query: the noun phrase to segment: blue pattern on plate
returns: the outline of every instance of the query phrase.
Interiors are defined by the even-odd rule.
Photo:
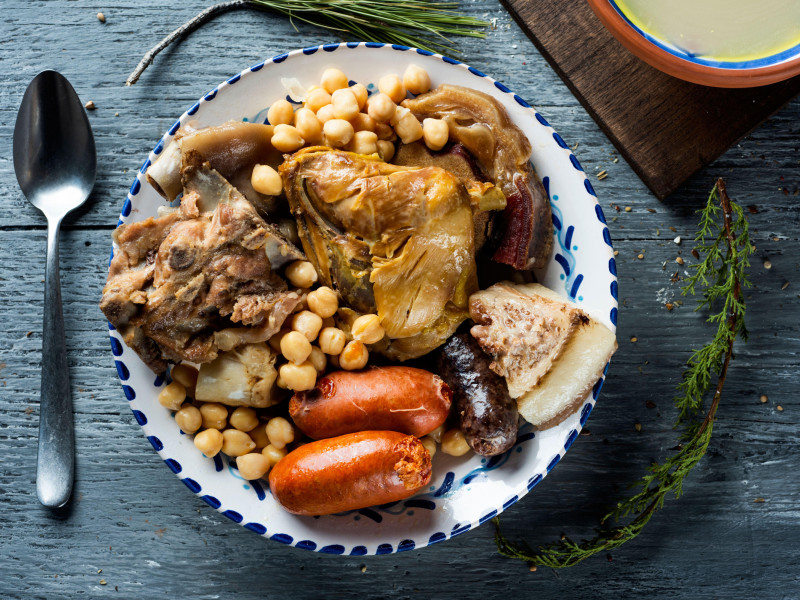
[[[163,448],[163,444],[158,437],[154,436],[148,436],[147,438],[148,440],[156,451],[161,451]]]
[[[222,514],[237,523],[241,523],[243,519],[242,515],[236,511],[232,510],[225,510]]]
[[[122,386],[123,392],[127,400],[130,401],[134,400],[136,398],[136,394],[133,388],[130,386],[123,384]]]
[[[410,539],[405,539],[399,543],[397,548],[397,552],[401,552],[413,550],[415,547],[415,542]]]
[[[180,473],[182,471],[182,467],[179,462],[172,458],[168,458],[164,460],[164,461],[167,466],[176,474]]]
[[[209,495],[205,495],[200,498],[204,501],[210,506],[215,509],[220,509],[221,505],[220,501],[216,498]]]
[[[443,541],[447,539],[447,535],[443,532],[437,532],[433,534],[432,534],[429,539],[429,545],[430,545]]]
[[[502,465],[511,454],[511,450],[505,456],[494,457],[456,482],[455,473],[447,472],[438,490],[404,501],[357,511],[356,519],[363,515],[380,523],[383,518],[378,511],[393,515],[402,514],[409,509],[436,510],[436,501],[429,499],[448,496],[487,472]],[[576,295],[584,275],[575,272],[575,264],[571,246],[575,226],[563,224],[563,215],[554,211],[553,220],[559,242],[564,246],[559,253],[564,260],[559,262],[564,270],[565,288],[571,296]],[[491,80],[499,91],[510,94],[519,105],[529,109],[540,125],[550,128],[548,122],[526,102],[501,83]],[[221,502],[213,496],[202,495],[203,500],[226,516],[239,523],[244,519],[240,513],[230,509],[222,511]],[[479,78],[487,76],[483,73],[456,60],[419,49],[411,49],[423,56],[435,56],[447,63],[460,66]],[[415,540],[407,539],[400,542],[396,549],[387,543],[379,545],[376,553],[380,554],[403,551],[417,547]],[[485,514],[475,523],[456,524],[450,536],[454,536],[469,530],[476,525],[490,519],[499,512],[499,508]],[[346,44],[329,44],[297,51],[310,55],[322,48],[329,53],[341,48],[354,48],[362,44],[350,42]],[[181,120],[177,120],[154,148],[153,154],[160,154],[171,136],[180,128]],[[215,88],[188,110],[184,117],[194,115],[202,103],[212,101],[220,88]],[[131,189],[130,196],[134,196],[140,191],[144,173],[149,165],[149,160],[144,163]],[[320,547],[319,552],[338,554],[346,552],[346,548],[339,543]],[[266,525],[250,521],[243,526],[263,536],[267,530]],[[276,532],[269,538],[287,544],[293,543],[293,536]],[[594,405],[588,401],[581,411],[580,422],[584,424]],[[258,482],[248,482],[259,498],[266,498],[266,492]],[[447,533],[437,532],[430,536],[428,545],[448,539]],[[317,550],[317,543],[311,540],[297,542],[296,547],[311,550]],[[520,450],[519,444],[536,436],[530,431],[519,435],[515,450]],[[201,486],[191,478],[183,478],[184,483],[197,494]],[[131,376],[124,364],[116,360],[119,378]],[[173,458],[164,457],[169,467],[177,473],[183,469]],[[368,554],[366,546],[355,546],[349,553],[354,556]],[[133,409],[134,416],[143,427],[148,419],[140,410]],[[545,474],[539,474],[528,480],[528,491],[541,481]],[[577,437],[577,430],[572,430],[565,441],[565,450]],[[519,499],[519,495],[513,495],[502,504],[502,509],[506,509]],[[569,149],[563,139],[552,130],[553,138],[560,147]],[[601,207],[595,203],[595,211],[599,222],[606,224]],[[223,86],[236,84],[247,71],[230,78]],[[583,171],[577,159],[569,152],[569,160],[575,169]],[[219,455],[214,458],[215,470],[220,471],[225,468]],[[584,186],[590,195],[597,197],[588,179],[584,179]],[[134,388],[124,385],[125,394],[132,400],[135,396]],[[289,53],[273,57],[272,62],[280,63],[289,58]],[[604,377],[598,381],[593,390],[595,400],[604,381]],[[369,42],[362,45],[371,48],[383,48],[386,44]],[[112,337],[112,353],[121,348],[119,341]],[[551,459],[547,472],[562,458],[560,454]],[[616,277],[616,263],[611,259],[608,271]],[[604,241],[611,247],[610,236],[606,227],[603,232]],[[250,67],[249,72],[256,72],[262,69],[265,62]],[[617,309],[613,308],[610,313],[612,322],[616,324]],[[408,51],[406,46],[392,45],[391,50]],[[127,217],[131,210],[129,198],[127,212],[121,217]],[[544,183],[550,196],[548,179],[544,178]],[[610,289],[612,297],[616,297],[613,284]],[[164,381],[156,378],[156,388]],[[551,200],[551,206],[559,198],[555,196]],[[109,324],[110,332],[115,329]]]
[[[296,547],[299,548],[312,551],[316,549],[317,545],[316,543],[310,540],[302,540],[296,544]]]
[[[573,429],[570,433],[565,443],[564,444],[564,451],[566,452],[570,447],[573,443],[577,437],[579,433],[577,429]]]
[[[187,477],[187,478],[182,479],[183,483],[195,494],[201,492],[201,487],[198,482],[192,479]]]
[[[264,535],[268,529],[263,525],[259,523],[251,522],[244,524],[245,528],[258,534],[259,535]]]
[[[293,541],[293,537],[287,534],[283,534],[277,533],[279,534],[273,534],[269,539],[285,544],[291,544]]]
[[[494,510],[489,513],[486,514],[479,519],[479,524],[482,524],[489,520],[497,515],[497,510]]]

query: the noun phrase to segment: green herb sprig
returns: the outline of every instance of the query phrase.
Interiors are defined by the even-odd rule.
[[[192,31],[219,13],[239,8],[252,7],[288,16],[291,22],[300,21],[335,32],[344,38],[404,45],[432,51],[452,51],[451,35],[485,38],[485,33],[476,29],[488,26],[488,22],[472,17],[461,15],[457,12],[458,2],[449,0],[230,0],[209,7],[165,37],[145,55],[126,81],[126,85],[134,84],[159,53],[173,42]]]
[[[694,270],[682,289],[682,294],[695,296],[698,290],[703,291],[696,310],[706,309],[712,311],[707,321],[718,325],[714,337],[706,346],[693,352],[688,362],[674,402],[679,412],[674,428],[683,428],[677,452],[660,463],[652,464],[643,478],[634,484],[640,491],[620,503],[602,519],[595,538],[577,543],[567,538],[534,549],[526,542],[511,543],[500,531],[499,520],[495,519],[495,538],[500,554],[529,562],[533,571],[538,566],[557,568],[570,567],[600,552],[609,552],[635,538],[670,494],[680,497],[684,480],[705,454],[710,443],[716,414],[736,338],[746,341],[745,308],[742,289],[749,286],[747,271],[754,248],[750,242],[748,224],[741,207],[728,197],[724,180],[720,178],[711,192],[705,207],[699,211],[700,219],[694,255],[703,259],[689,267]],[[716,388],[708,409],[702,417],[703,401],[710,388],[713,374],[717,375]],[[633,514],[637,515],[628,523],[609,528],[604,525],[610,519],[617,521]]]

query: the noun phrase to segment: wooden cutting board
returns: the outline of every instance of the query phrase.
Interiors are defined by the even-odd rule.
[[[746,89],[719,89],[688,83],[655,70],[625,49],[604,27],[585,0],[500,0],[640,177],[659,199],[664,199],[699,169],[711,162],[800,92],[800,77],[765,87]]]

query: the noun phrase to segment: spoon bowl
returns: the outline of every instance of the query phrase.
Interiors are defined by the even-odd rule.
[[[34,206],[44,213],[48,223],[48,237],[45,279],[39,443],[37,462],[37,494],[42,505],[59,508],[68,502],[72,490],[74,474],[74,437],[72,407],[59,278],[58,237],[61,222],[66,214],[83,204],[90,194],[96,180],[96,151],[92,131],[81,101],[67,79],[57,72],[47,70],[36,76],[25,91],[18,114],[13,137],[13,157],[16,176],[23,193]]]

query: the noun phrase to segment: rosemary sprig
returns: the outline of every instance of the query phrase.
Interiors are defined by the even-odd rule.
[[[695,256],[703,256],[702,260],[691,267],[694,271],[683,287],[682,294],[695,296],[698,289],[703,291],[696,310],[707,309],[712,311],[707,320],[718,325],[714,337],[706,346],[693,352],[688,362],[674,402],[679,411],[675,426],[683,429],[681,437],[683,441],[677,452],[660,463],[652,464],[643,478],[633,485],[641,490],[620,503],[603,518],[594,538],[577,543],[567,538],[534,549],[524,541],[517,543],[509,541],[500,531],[499,520],[495,519],[495,538],[500,554],[530,562],[532,571],[538,566],[561,568],[572,566],[600,552],[608,552],[635,538],[670,494],[680,497],[684,480],[705,454],[711,439],[716,414],[736,338],[746,341],[747,333],[744,320],[745,308],[742,289],[749,286],[747,271],[754,248],[750,242],[748,225],[741,207],[728,198],[724,180],[719,178],[704,208],[700,210],[699,230],[695,239]],[[708,409],[702,419],[703,399],[710,388],[713,373],[717,374],[716,388]],[[637,515],[628,523],[609,528],[604,525],[610,519],[618,521],[632,514]]]
[[[134,84],[149,65],[153,63],[155,56],[172,43],[220,13],[239,8],[252,7],[288,16],[293,25],[295,20],[317,26],[337,33],[345,38],[405,45],[432,51],[452,51],[452,42],[448,36],[455,35],[484,38],[486,34],[474,28],[484,28],[490,23],[457,13],[458,2],[449,0],[230,0],[209,7],[173,31],[147,52],[126,81],[126,85]]]

